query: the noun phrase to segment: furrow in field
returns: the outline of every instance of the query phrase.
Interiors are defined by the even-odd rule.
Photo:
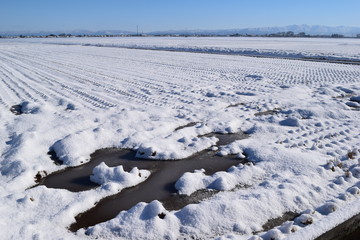
[[[59,100],[64,98],[72,100],[71,99],[75,96],[71,94],[69,95],[64,92],[59,90],[60,88],[61,90],[63,85],[60,82],[55,80],[56,76],[47,73],[40,70],[40,72],[43,74],[39,74],[35,67],[31,65],[27,66],[24,65],[22,61],[17,61],[17,65],[21,67],[22,69],[30,71],[28,72],[33,75],[33,80],[37,82],[39,85],[46,86],[45,90],[50,96],[51,94],[56,101],[57,102],[59,102]],[[89,104],[83,104],[85,106]]]
[[[123,101],[132,101],[138,103],[156,105],[193,104],[197,101],[203,101],[207,86],[216,84],[225,88],[241,91],[251,91],[255,92],[266,88],[270,85],[276,86],[289,85],[318,85],[335,82],[346,83],[357,81],[359,77],[359,71],[352,66],[323,63],[318,63],[273,59],[267,59],[233,56],[197,55],[192,53],[189,59],[185,53],[169,53],[149,51],[118,49],[109,51],[108,49],[88,48],[92,50],[85,53],[80,47],[72,46],[70,51],[68,46],[51,46],[35,53],[26,49],[18,49],[12,53],[14,58],[21,56],[21,61],[27,63],[30,68],[39,69],[61,78],[60,86],[91,102],[96,102],[97,107],[101,106],[105,108],[117,105]],[[256,67],[249,64],[250,59]],[[197,89],[193,90],[196,84]]]
[[[0,80],[1,97],[3,98],[3,102],[6,107],[8,108],[22,100],[23,100],[19,93],[17,93],[15,89],[9,85],[9,83],[5,81],[5,77],[1,71],[1,66],[0,68]]]
[[[37,84],[33,81],[30,81],[33,79],[28,75],[26,74],[23,68],[21,68],[21,72],[19,69],[18,71],[18,65],[13,65],[16,67],[9,67],[9,62],[7,62],[7,64],[3,66],[9,74],[15,76],[19,83],[21,83],[24,87],[25,88],[30,90],[31,91],[40,98],[44,100],[47,100],[49,97],[43,92],[45,91],[40,91],[36,88],[38,88]],[[0,57],[0,58],[3,62],[3,64],[6,60],[2,57]],[[36,85],[36,87],[32,87],[32,85]]]
[[[138,84],[132,89],[131,90],[134,96],[141,97],[139,98],[143,99],[143,102],[150,102],[154,103],[155,101],[155,100],[150,98],[145,94],[140,93],[139,91],[135,91],[134,89],[140,89],[138,90],[145,92],[143,93],[147,93],[149,92],[148,88],[152,87],[153,88],[158,89],[150,84],[148,81],[144,87],[139,87]],[[108,85],[108,89],[105,88],[105,90],[109,90],[109,89],[118,91],[120,90],[122,94],[125,91],[123,91],[119,89],[113,89],[115,88],[111,86],[109,87]],[[104,84],[100,84],[94,81],[90,81],[96,86],[100,86],[104,88]],[[86,75],[86,80],[89,81],[92,76],[87,76]],[[141,79],[137,78],[136,81],[137,83],[140,82],[141,84]],[[98,75],[98,72],[93,72],[93,74],[91,75]],[[126,85],[129,85],[129,81],[126,81]],[[106,77],[111,78],[115,78],[110,76],[105,76]],[[72,69],[70,70],[74,72],[74,70]],[[86,71],[86,73],[90,71],[92,71],[90,70],[88,71]],[[133,84],[135,84],[135,82],[130,83]],[[138,77],[142,77],[140,76],[135,76]],[[94,80],[98,80],[100,79],[96,79]],[[119,78],[116,79],[119,80]],[[104,75],[102,76],[103,77],[104,77]],[[80,78],[82,77],[81,75]],[[160,89],[162,88],[157,88]]]
[[[2,72],[2,80],[3,82],[7,87],[9,89],[13,92],[14,96],[15,94],[19,100],[23,101],[27,99],[32,99],[33,101],[37,101],[37,99],[32,96],[29,92],[30,91],[25,90],[25,88],[20,85],[17,80],[18,80],[13,74],[6,69],[4,68],[4,64],[2,64],[1,67],[0,71]]]
[[[157,69],[155,69],[147,67],[146,69],[149,70],[145,73],[148,74],[147,79],[151,81],[152,85],[148,84],[151,86],[156,84],[153,83],[160,80],[158,79],[167,79],[168,82],[171,82],[171,88],[174,88],[174,83],[178,82],[191,81],[197,80],[198,84],[200,81],[196,79],[200,79],[200,77],[202,82],[203,82],[207,80],[212,83],[217,78],[215,76],[211,78],[207,78],[203,76],[209,75],[212,69],[206,73],[200,76],[194,76],[194,65],[191,67],[186,68],[182,67],[180,71],[176,71],[175,73],[173,67],[169,69],[165,67],[161,67],[163,71],[158,71],[157,75],[153,77],[156,79],[149,79],[149,76],[151,76],[151,70],[157,71]],[[188,85],[184,86],[183,90],[185,90],[192,86],[188,84]],[[143,74],[139,74],[135,77],[142,77]],[[185,76],[187,76],[187,78],[181,77],[183,78],[177,76]],[[136,82],[139,83],[139,79],[136,79]],[[125,75],[123,71],[120,75]],[[178,77],[176,78],[178,79],[174,79],[174,75]],[[129,84],[129,81],[127,81],[127,84]],[[147,88],[150,86],[144,86]],[[144,88],[140,90],[144,91]],[[157,88],[153,86],[153,88],[155,88],[156,89]],[[106,70],[109,72],[109,69]],[[171,96],[173,95],[169,95],[167,96]],[[164,89],[164,87],[161,88]],[[101,60],[100,63],[102,62]],[[129,79],[131,78],[126,78]],[[201,94],[203,93],[198,93]]]
[[[51,82],[56,83],[62,88],[81,98],[85,101],[96,107],[105,108],[106,108],[110,107],[115,105],[104,100],[99,97],[95,96],[94,96],[78,89],[82,87],[80,85],[74,86],[68,85],[61,82],[66,82],[66,80],[65,79],[61,79],[58,81],[54,80],[59,77],[57,76],[51,75],[49,81],[51,78]],[[29,65],[33,68],[35,68],[34,63],[36,62],[30,62]],[[85,83],[86,82],[82,83],[85,84]]]
[[[73,68],[67,70],[65,66],[61,66],[62,70],[57,69],[60,67],[54,68],[56,67],[50,67],[44,64],[40,65],[50,70],[59,72],[63,75],[65,75],[72,79],[76,79],[78,83],[79,81],[83,86],[87,86],[89,83],[93,84],[99,91],[99,87],[108,93],[111,93],[114,89],[117,94],[121,94],[127,97],[131,96],[137,98],[143,99],[142,102],[153,102],[155,101],[151,99],[150,100],[148,96],[135,92],[135,94],[127,93],[123,90],[117,89],[110,85],[108,86],[107,86],[101,83],[104,81],[98,81],[101,79],[97,78],[94,78],[94,76],[88,76],[84,77],[82,74],[88,73],[88,71],[84,71],[81,73],[76,69],[75,68],[75,72]],[[80,90],[76,90],[77,93],[85,95],[99,102],[108,106],[115,106],[115,104],[100,98],[101,97],[95,96],[91,96],[91,95]],[[104,95],[104,94],[100,96],[106,97],[104,96],[109,96],[108,94]],[[116,96],[115,99],[118,99],[118,96]],[[40,64],[39,62],[36,63]],[[81,85],[78,86],[81,87]],[[93,79],[95,80],[90,80]]]

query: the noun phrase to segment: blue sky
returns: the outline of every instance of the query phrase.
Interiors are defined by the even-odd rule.
[[[0,0],[0,31],[67,31],[80,29],[93,30],[126,30],[135,31],[138,24],[141,32],[161,30],[221,29],[274,26],[283,26],[295,24],[323,25],[334,26],[360,26],[360,0],[216,0],[104,0]]]

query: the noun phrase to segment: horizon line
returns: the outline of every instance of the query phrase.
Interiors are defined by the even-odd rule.
[[[162,32],[166,32],[179,31],[183,32],[190,31],[188,32],[199,31],[217,31],[240,30],[254,29],[273,28],[283,28],[293,26],[301,26],[318,27],[339,28],[337,27],[352,28],[360,28],[360,26],[339,25],[335,26],[315,24],[314,25],[304,24],[288,24],[290,25],[274,26],[245,27],[233,28],[228,28],[206,29],[188,29],[184,28],[180,29],[155,30],[149,31],[142,31],[142,33]],[[114,29],[99,29],[95,30],[83,29],[73,29],[71,30],[4,30],[0,31],[0,33],[14,33],[19,34],[24,33],[40,33],[47,32],[45,33],[54,32],[61,32],[65,33],[81,31],[91,32],[96,33],[94,32],[109,31],[120,31],[132,33],[136,33],[138,31],[134,30]]]

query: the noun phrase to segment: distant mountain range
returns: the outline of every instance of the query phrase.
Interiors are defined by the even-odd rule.
[[[155,31],[144,33],[151,35],[167,35],[165,34],[173,35],[178,34],[185,35],[183,34],[194,35],[220,35],[243,34],[248,34],[259,35],[276,33],[281,32],[286,32],[291,31],[296,34],[302,32],[312,35],[322,35],[341,34],[345,36],[355,36],[360,33],[360,27],[338,26],[334,27],[330,26],[314,25],[307,25],[292,25],[280,27],[268,27],[250,28],[230,29],[208,30],[177,30],[159,31]],[[23,32],[19,31],[7,32],[0,32],[0,35],[11,36],[17,36],[21,35],[32,36],[44,36],[52,34],[58,35],[63,33],[67,34],[76,35],[123,35],[136,34],[136,32],[129,31],[115,30],[87,31],[89,30],[76,30],[72,31],[55,31]]]

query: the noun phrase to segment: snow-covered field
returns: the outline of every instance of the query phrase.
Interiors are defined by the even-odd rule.
[[[269,58],[118,48],[119,45],[133,44],[165,47],[186,44],[202,49],[210,48],[233,49],[242,48],[272,51],[296,52],[302,54],[360,60],[360,42],[356,40],[308,39],[304,40],[270,39],[249,39],[239,43],[233,38],[195,39],[159,38],[75,39],[33,40],[0,40],[0,203],[0,219],[1,239],[114,239],[118,238],[141,239],[213,238],[226,239],[279,239],[283,238],[312,239],[360,211],[360,66],[352,65]],[[213,150],[222,155],[236,154],[240,157],[246,156],[252,164],[234,166],[227,171],[208,176],[202,170],[184,174],[175,185],[181,194],[189,194],[203,188],[222,190],[211,198],[176,211],[167,211],[159,201],[138,204],[128,211],[123,211],[114,219],[74,233],[67,230],[76,215],[91,208],[101,199],[146,180],[150,172],[138,168],[126,173],[121,167],[109,168],[103,164],[95,169],[92,179],[102,185],[98,188],[77,193],[35,185],[36,175],[43,176],[70,166],[77,166],[90,160],[90,154],[99,148],[114,147],[135,149],[144,157],[168,160],[184,158],[213,145],[217,140],[204,135],[211,132],[232,133],[242,130],[250,137]],[[264,233],[262,226],[270,220],[281,216],[287,212],[297,212],[300,216]],[[55,151],[64,165],[55,165],[48,154],[49,150]],[[179,127],[192,122],[199,124],[174,131]],[[99,45],[120,44],[115,47],[94,47]]]
[[[268,38],[246,37],[163,37],[123,37],[121,38],[63,38],[37,39],[33,40],[29,39],[23,39],[17,40],[23,42],[41,42],[49,44],[80,45],[104,47],[129,48],[141,49],[194,52],[254,56],[274,57],[302,59],[309,58],[332,60],[343,60],[360,62],[360,43],[359,39],[348,39],[350,38],[335,39],[323,38],[325,39],[309,38]]]

